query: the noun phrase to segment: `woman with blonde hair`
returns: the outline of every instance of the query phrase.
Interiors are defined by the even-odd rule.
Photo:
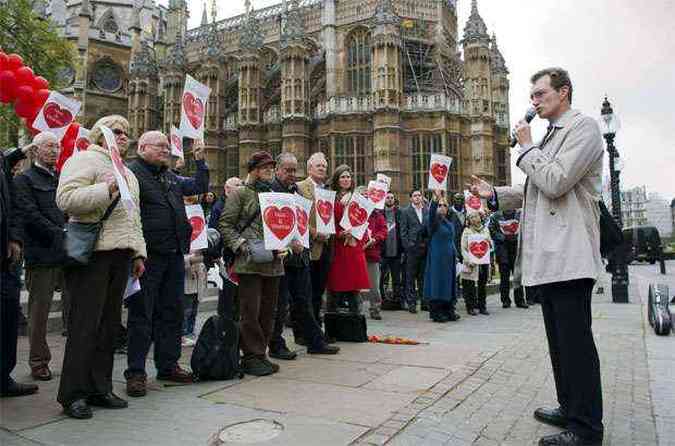
[[[97,223],[109,212],[108,218],[103,222],[91,258],[87,264],[68,267],[65,272],[66,285],[71,297],[67,339],[61,379],[57,398],[64,408],[65,414],[73,418],[84,419],[93,417],[90,405],[116,409],[127,407],[127,402],[112,393],[112,374],[115,343],[121,320],[121,304],[130,274],[137,278],[143,274],[146,249],[141,226],[138,182],[134,174],[124,166],[122,174],[133,199],[133,208],[120,203],[118,186],[114,174],[110,148],[102,133],[104,125],[112,131],[120,155],[123,159],[128,149],[128,122],[122,116],[112,115],[97,120],[90,133],[91,144],[87,151],[78,153],[69,158],[62,170],[56,196],[57,205],[73,221],[83,223]]]
[[[341,220],[354,191],[355,187],[351,168],[344,164],[337,167],[330,181],[331,189],[337,191],[334,209],[336,228],[334,255],[328,275],[327,286],[329,293],[329,298],[327,307],[329,311],[335,311],[338,300],[348,302],[350,312],[359,315],[361,311],[360,298],[360,290],[369,289],[371,285],[369,280],[364,248],[364,242],[353,237],[350,230],[343,229],[339,224]]]

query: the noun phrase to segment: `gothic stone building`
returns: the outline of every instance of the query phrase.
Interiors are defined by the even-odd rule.
[[[152,15],[163,19],[147,33],[137,20],[129,27],[130,47],[128,81],[125,86],[132,137],[161,126],[165,131],[180,122],[180,101],[186,73],[210,87],[211,93],[206,109],[206,143],[213,189],[219,189],[229,176],[245,176],[246,162],[251,152],[263,149],[275,154],[290,150],[298,157],[303,175],[308,155],[318,150],[326,154],[331,169],[344,162],[353,167],[358,184],[365,184],[379,172],[393,178],[392,188],[406,202],[407,192],[415,188],[425,189],[430,153],[444,153],[454,158],[449,179],[449,191],[459,191],[472,173],[499,184],[510,184],[508,72],[494,36],[490,37],[475,0],[462,36],[458,36],[457,0],[290,0],[255,12],[246,0],[247,13],[220,21],[209,22],[205,12],[200,27],[188,31],[185,24],[188,13],[184,0],[170,0],[168,10]]]

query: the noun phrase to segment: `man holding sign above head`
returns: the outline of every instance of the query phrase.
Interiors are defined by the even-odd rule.
[[[234,270],[239,276],[240,327],[241,333],[240,344],[243,356],[241,362],[242,372],[256,376],[269,375],[278,371],[280,366],[268,360],[267,350],[272,334],[279,289],[280,277],[284,275],[282,260],[283,254],[281,249],[269,250],[264,246],[266,241],[265,232],[274,234],[278,246],[293,235],[295,219],[294,210],[285,205],[269,206],[262,211],[260,195],[272,192],[272,182],[274,174],[275,161],[269,153],[260,151],[252,154],[248,162],[248,177],[243,187],[234,190],[227,198],[219,225],[224,245],[229,246],[235,254]],[[268,220],[269,224],[266,230],[263,222],[263,214]],[[288,195],[291,201],[293,196],[288,193],[276,195]]]
[[[192,382],[192,375],[178,366],[181,350],[182,324],[183,320],[184,256],[190,249],[192,229],[185,211],[184,197],[208,192],[209,174],[204,158],[203,143],[196,141],[193,152],[197,169],[194,178],[181,177],[169,170],[170,144],[167,137],[160,131],[148,131],[139,138],[137,151],[139,158],[129,166],[139,180],[143,229],[148,251],[147,271],[141,281],[141,293],[129,302],[128,335],[128,367],[125,373],[128,394],[136,398],[146,395],[146,359],[150,346],[154,341],[154,358],[157,371],[157,378],[177,382]]]

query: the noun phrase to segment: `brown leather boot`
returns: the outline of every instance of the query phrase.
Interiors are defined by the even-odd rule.
[[[146,376],[137,374],[136,375],[132,375],[127,378],[127,394],[131,397],[141,397],[145,396],[147,392],[146,385]]]

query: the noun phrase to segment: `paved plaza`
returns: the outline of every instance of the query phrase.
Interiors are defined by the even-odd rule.
[[[436,324],[429,321],[427,313],[384,312],[384,321],[369,321],[369,334],[402,336],[425,342],[419,346],[341,343],[342,352],[334,357],[308,356],[303,348],[290,344],[301,353],[296,361],[280,362],[281,372],[269,377],[169,386],[151,379],[148,397],[130,400],[128,410],[96,410],[92,420],[81,421],[65,418],[55,398],[65,339],[55,333],[49,336],[56,380],[40,384],[39,395],[0,401],[0,444],[13,446],[36,445],[218,445],[241,444],[298,445],[530,445],[556,429],[536,422],[531,415],[536,407],[555,404],[555,395],[540,307],[502,309],[496,293],[487,298],[491,316],[467,316],[460,301],[461,319],[458,323]],[[656,281],[668,283],[675,294],[675,262],[668,262],[669,274],[661,277],[655,265],[631,265],[631,304],[612,304],[608,277],[604,278],[605,294],[594,295],[594,332],[600,355],[604,399],[605,445],[675,445],[675,336],[656,337],[646,319],[647,284]],[[21,381],[29,381],[26,337],[19,338],[20,362],[14,375]],[[123,373],[127,357],[116,356],[114,379],[117,394],[125,397]],[[183,350],[183,362],[189,365],[190,347]],[[202,322],[209,314],[199,316]]]

